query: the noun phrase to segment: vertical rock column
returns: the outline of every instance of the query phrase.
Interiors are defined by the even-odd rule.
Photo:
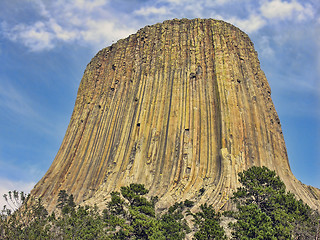
[[[46,206],[51,210],[55,207],[58,193],[61,189],[73,194],[77,203],[97,204],[102,207],[111,192],[131,183],[143,183],[150,191],[149,195],[157,195],[161,198],[158,205],[160,209],[181,200],[190,199],[195,201],[198,205],[205,202],[213,204],[217,209],[228,208],[230,194],[238,186],[237,173],[254,165],[264,165],[275,170],[285,182],[289,189],[313,206],[319,205],[316,190],[306,187],[297,181],[290,170],[279,119],[270,98],[271,92],[264,74],[261,70],[256,52],[248,36],[237,28],[224,22],[210,19],[205,20],[197,19],[191,20],[184,19],[168,21],[141,29],[136,33],[100,51],[89,63],[80,84],[74,109],[66,134],[57,155],[48,171],[31,192],[33,196],[42,197]],[[201,188],[205,189],[203,195],[198,194]]]

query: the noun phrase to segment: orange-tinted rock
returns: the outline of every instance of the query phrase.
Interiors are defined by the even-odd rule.
[[[33,189],[32,194],[43,199],[46,206],[51,210],[56,205],[57,195],[61,189],[73,194],[77,203],[99,204],[102,208],[109,193],[131,183],[143,183],[150,191],[150,195],[160,196],[159,208],[187,199],[193,200],[200,204],[206,202],[213,204],[218,209],[228,206],[230,193],[238,186],[237,173],[254,165],[265,166],[276,171],[289,189],[315,209],[320,206],[320,190],[305,186],[296,179],[291,172],[279,119],[271,99],[271,91],[258,59],[252,43],[247,35],[236,27],[222,21],[196,19],[192,20],[182,19],[168,21],[141,29],[136,33],[100,51],[87,66],[79,88],[74,110],[65,136],[57,156],[46,174]],[[198,194],[201,188],[206,189],[203,195]]]

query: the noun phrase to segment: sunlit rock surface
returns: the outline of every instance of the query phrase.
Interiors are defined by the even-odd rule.
[[[51,210],[55,207],[58,193],[62,189],[74,195],[76,203],[96,204],[103,207],[111,192],[131,183],[143,183],[150,191],[149,195],[157,195],[161,199],[157,205],[159,209],[185,199],[196,201],[198,205],[206,202],[214,205],[216,209],[228,209],[230,205],[229,197],[234,189],[238,186],[237,173],[254,165],[265,166],[277,172],[289,190],[314,208],[319,207],[320,189],[305,186],[296,179],[291,172],[280,122],[271,99],[271,91],[258,59],[252,43],[247,35],[236,27],[222,21],[197,19],[191,20],[183,19],[167,21],[163,23],[145,27],[136,33],[100,51],[87,66],[79,88],[73,113],[62,144],[50,168],[32,191],[32,195],[42,198],[46,207]],[[201,196],[200,189],[205,190]]]

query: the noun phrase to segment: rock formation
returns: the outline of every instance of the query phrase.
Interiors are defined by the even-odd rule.
[[[32,191],[32,195],[43,198],[45,206],[51,210],[55,207],[58,192],[63,189],[74,195],[76,203],[97,204],[102,207],[110,192],[130,183],[143,183],[150,191],[150,195],[157,195],[160,199],[158,208],[166,207],[177,201],[188,199],[196,201],[198,205],[205,202],[213,204],[217,209],[228,208],[230,194],[238,186],[237,173],[254,165],[265,166],[277,172],[289,190],[314,208],[320,207],[320,193],[319,189],[303,185],[293,175],[290,169],[280,121],[271,99],[271,91],[266,78],[260,67],[258,58],[252,42],[244,32],[226,22],[209,19],[179,20],[175,19],[143,28],[136,33],[100,51],[87,66],[79,88],[73,113],[60,149],[50,168]],[[200,189],[205,190],[203,194],[199,194]]]

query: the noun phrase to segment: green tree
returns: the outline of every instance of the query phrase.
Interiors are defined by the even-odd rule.
[[[2,214],[10,214],[18,209],[23,205],[25,201],[28,197],[29,196],[22,191],[18,192],[20,191],[13,190],[15,191],[9,191],[8,194],[4,194],[3,197],[7,203],[4,207]]]
[[[239,206],[239,211],[237,216],[235,217],[239,220],[234,224],[232,225],[235,231],[233,233],[234,238],[243,240],[248,239],[272,239],[276,240],[275,236],[275,232],[272,220],[266,213],[262,212],[260,208],[255,204],[252,203],[248,205]]]
[[[189,208],[193,206],[193,202],[188,200],[186,200],[183,202],[176,203],[167,210],[167,212],[162,215],[160,220],[161,226],[161,230],[166,239],[170,239],[175,240],[184,239],[186,234],[190,232],[190,229],[184,217],[189,212]]]
[[[66,191],[67,190],[60,190],[58,194],[58,198],[56,207],[62,209],[66,204],[67,206],[69,196],[68,195]]]
[[[129,218],[131,222],[130,226],[131,226],[133,236],[138,239],[163,239],[159,223],[155,217],[155,210],[153,202],[149,201],[143,196],[149,192],[142,184],[130,184],[130,186],[125,187],[121,187],[121,193],[124,198],[129,202],[128,208]]]
[[[9,215],[3,216],[1,217],[0,228],[0,233],[1,239],[49,239],[53,236],[50,231],[51,226],[50,225],[47,218],[48,213],[42,204],[41,199],[30,199],[29,197],[29,201],[24,201],[20,208]]]
[[[178,203],[168,209],[168,211],[161,216],[157,216],[155,212],[155,204],[158,198],[156,196],[152,197],[148,200],[145,196],[149,191],[141,184],[130,184],[129,186],[121,187],[121,194],[117,192],[111,193],[111,201],[107,204],[107,208],[103,212],[103,218],[106,223],[109,232],[108,236],[112,239],[155,239],[159,240],[164,239],[173,239],[175,240],[184,239],[186,233],[189,229],[182,213],[188,207],[192,206],[193,202],[189,201]]]
[[[73,195],[68,195],[65,190],[61,190],[59,194],[58,202],[57,207],[60,211],[60,215],[59,213],[57,219],[54,214],[49,217],[52,224],[52,232],[54,232],[55,238],[60,239],[107,239],[105,229],[106,225],[96,206],[91,207],[89,206],[80,206],[76,207],[74,200]]]
[[[238,211],[231,213],[237,221],[230,226],[234,229],[233,235],[235,239],[309,239],[315,236],[316,232],[317,219],[319,219],[319,214],[311,209],[308,205],[304,204],[301,200],[297,201],[292,193],[287,193],[284,184],[274,171],[272,171],[265,167],[253,167],[239,174],[239,180],[242,185],[233,195],[232,199],[236,202]]]
[[[220,214],[215,212],[215,211],[212,205],[209,205],[209,207],[206,203],[200,206],[200,211],[192,215],[194,219],[195,225],[198,229],[194,236],[194,239],[201,240],[212,239],[226,239],[225,233],[223,228],[220,225]]]

